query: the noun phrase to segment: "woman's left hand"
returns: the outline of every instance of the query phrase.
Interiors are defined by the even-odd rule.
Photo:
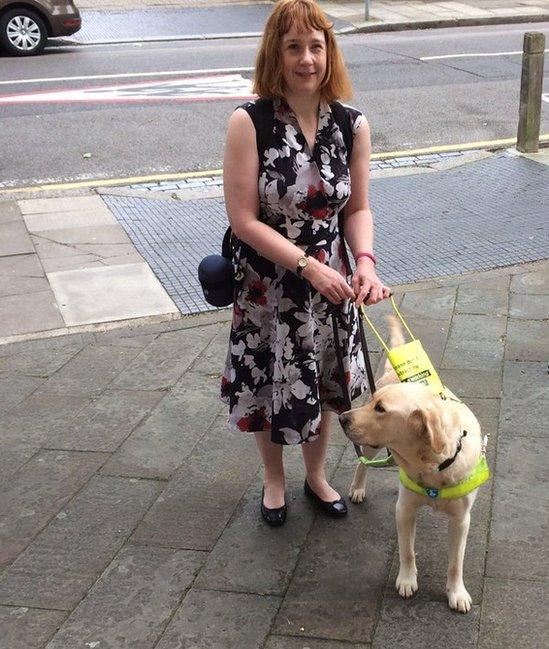
[[[351,284],[355,295],[355,305],[359,308],[367,297],[365,304],[370,305],[374,304],[390,296],[391,292],[389,287],[385,286],[379,279],[376,274],[373,262],[367,258],[361,258],[357,263],[356,269],[353,275]]]

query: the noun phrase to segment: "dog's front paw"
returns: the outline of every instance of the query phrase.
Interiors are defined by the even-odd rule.
[[[418,589],[417,576],[415,573],[401,570],[398,575],[396,582],[396,588],[401,596],[407,598],[411,597]]]
[[[353,503],[362,503],[365,499],[365,488],[355,487],[352,484],[349,489],[348,495],[350,499]]]
[[[459,585],[448,586],[447,589],[448,601],[450,608],[462,613],[466,613],[470,611],[472,604],[472,599],[468,592],[463,584],[457,584]]]

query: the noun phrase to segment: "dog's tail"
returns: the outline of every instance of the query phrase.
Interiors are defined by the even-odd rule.
[[[397,317],[393,315],[386,316],[389,329],[389,336],[388,345],[390,349],[405,344],[405,339],[401,323]],[[389,372],[393,369],[390,361],[386,357],[385,364],[385,372]]]

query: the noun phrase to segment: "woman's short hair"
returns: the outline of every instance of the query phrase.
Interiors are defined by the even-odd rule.
[[[314,0],[280,0],[276,5],[266,24],[256,61],[253,85],[253,92],[264,99],[284,98],[284,82],[282,64],[282,38],[294,25],[301,31],[318,30],[323,32],[326,40],[327,60],[326,73],[320,88],[323,97],[328,103],[341,99],[349,99],[352,95],[352,87],[341,52],[337,44],[333,31],[333,24],[329,22],[325,14]]]

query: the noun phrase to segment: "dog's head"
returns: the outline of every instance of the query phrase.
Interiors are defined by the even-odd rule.
[[[374,395],[370,403],[362,407],[345,412],[339,416],[340,422],[347,437],[354,443],[376,447],[389,447],[398,456],[405,458],[408,463],[419,465],[438,464],[437,459],[452,449],[455,427],[460,425],[443,407],[441,399],[424,386],[411,383],[398,383],[380,388]]]

